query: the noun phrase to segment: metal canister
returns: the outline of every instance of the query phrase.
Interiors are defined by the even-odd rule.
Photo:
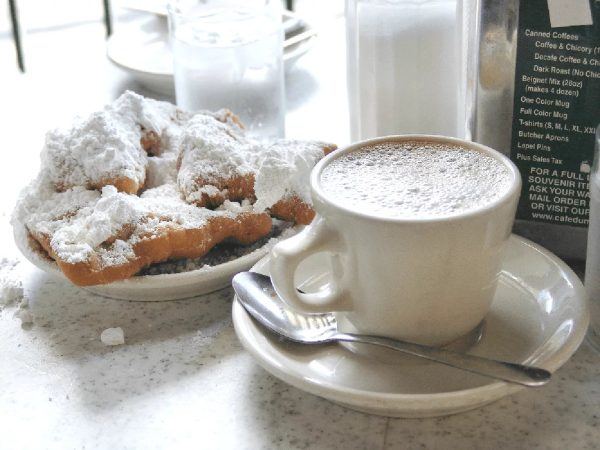
[[[589,204],[588,188],[591,162],[593,157],[595,124],[600,120],[600,3],[596,0],[463,0],[462,11],[464,36],[463,57],[466,61],[466,116],[465,133],[468,138],[492,147],[508,155],[519,167],[524,182],[514,232],[541,244],[565,259],[585,259]]]

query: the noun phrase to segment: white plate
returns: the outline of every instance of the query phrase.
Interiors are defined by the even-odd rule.
[[[166,17],[168,14],[168,1],[164,0],[120,0],[118,3],[120,7],[132,10]],[[287,10],[283,10],[282,14],[283,18],[283,26],[285,34],[296,32],[303,22],[294,12]]]
[[[168,0],[120,0],[116,3],[121,7],[133,10],[161,15],[166,16],[167,14],[167,10]]]
[[[230,285],[232,277],[238,272],[247,270],[268,253],[273,244],[280,239],[291,235],[297,229],[287,229],[278,237],[273,238],[263,246],[247,254],[225,263],[180,273],[136,276],[126,280],[118,281],[109,284],[83,287],[83,289],[102,296],[123,300],[140,301],[161,301],[181,299],[203,295]],[[24,226],[14,227],[14,233],[17,246],[26,259],[42,270],[63,280],[68,281],[55,262],[32,248]]]
[[[268,372],[293,386],[353,409],[368,413],[398,417],[431,417],[461,412],[478,407],[523,389],[519,386],[491,379],[387,350],[367,350],[367,346],[351,349],[342,345],[311,346],[281,341],[256,324],[236,300],[233,305],[233,320],[236,332],[242,344]],[[553,372],[566,362],[582,342],[589,320],[585,291],[579,279],[566,264],[549,252],[525,239],[512,235],[493,305],[483,324],[482,337],[468,352],[487,357],[537,365]],[[328,270],[326,259],[322,255],[312,257],[311,261],[300,268],[297,279],[303,288],[316,289],[326,281],[320,275]],[[268,255],[252,269],[263,274],[268,272]]]
[[[174,96],[174,83],[172,57],[168,41],[168,26],[166,18],[161,15],[143,15],[121,25],[110,37],[107,42],[107,55],[110,61],[130,74],[142,85],[153,92],[170,96]],[[300,57],[306,53],[312,46],[314,42],[314,35],[312,37],[284,49],[284,63],[286,71],[290,69]],[[309,31],[307,27],[295,31]],[[290,23],[295,19],[287,19]]]

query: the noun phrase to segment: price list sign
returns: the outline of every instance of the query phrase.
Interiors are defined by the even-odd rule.
[[[585,227],[588,223],[589,207],[589,178],[593,155],[595,130],[600,121],[600,3],[593,0],[522,0],[520,4],[511,151],[511,158],[519,168],[523,179],[523,189],[517,213],[518,219]]]

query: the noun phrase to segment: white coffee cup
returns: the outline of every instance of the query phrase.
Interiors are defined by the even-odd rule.
[[[510,236],[521,187],[521,179],[517,168],[507,157],[486,146],[453,138],[424,135],[407,135],[378,138],[357,143],[332,153],[319,162],[311,174],[310,185],[316,216],[312,223],[297,235],[277,244],[271,251],[270,273],[275,289],[289,306],[304,313],[335,311],[341,321],[361,333],[383,335],[429,345],[441,345],[455,340],[477,327],[490,309],[502,264],[503,251]],[[471,205],[460,204],[450,212],[443,210],[451,202],[443,197],[440,207],[425,204],[425,213],[390,210],[381,211],[352,200],[353,190],[360,191],[359,178],[367,180],[364,186],[387,174],[406,171],[402,177],[390,182],[398,191],[407,192],[404,179],[415,178],[408,190],[418,191],[420,180],[412,176],[424,166],[437,168],[438,172],[423,175],[423,193],[438,183],[438,173],[455,170],[475,176],[475,181],[467,178],[463,186],[451,175],[445,189],[439,188],[440,196],[455,189],[474,201]],[[312,293],[298,292],[294,283],[295,272],[302,261],[317,252],[330,252],[330,283],[322,290]],[[345,170],[351,171],[349,158],[383,149],[400,149],[410,158],[422,154],[427,164],[412,167],[403,160],[399,163],[383,163],[361,177],[360,170],[346,176]],[[331,189],[330,174],[342,169],[342,178],[348,178],[349,198]],[[485,163],[482,169],[470,170],[461,156]],[[459,163],[439,161],[456,153],[460,154]],[[398,199],[410,204],[403,194],[398,194]],[[446,148],[452,151],[440,154]]]

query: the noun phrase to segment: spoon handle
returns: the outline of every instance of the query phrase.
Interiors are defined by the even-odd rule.
[[[527,386],[541,386],[548,382],[551,376],[550,372],[541,368],[484,358],[468,354],[458,353],[450,350],[425,346],[380,336],[362,335],[347,333],[337,333],[333,339],[341,341],[371,344],[385,347],[416,356],[489,377]]]

